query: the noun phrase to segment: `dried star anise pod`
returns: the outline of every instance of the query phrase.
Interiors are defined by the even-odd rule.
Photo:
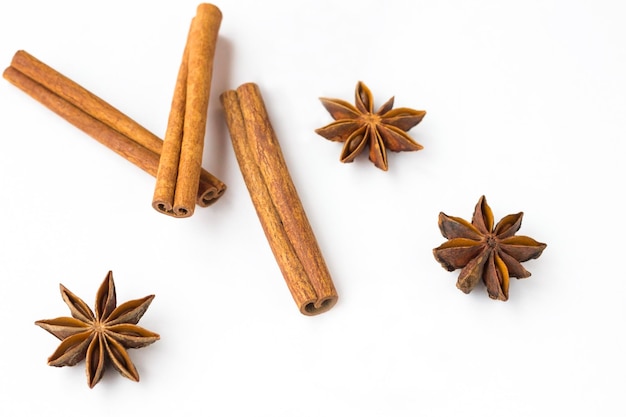
[[[62,298],[69,307],[72,317],[61,317],[49,320],[41,320],[34,323],[63,341],[47,361],[49,365],[58,367],[75,365],[86,358],[86,372],[89,387],[93,388],[103,375],[105,366],[109,363],[124,376],[134,381],[139,381],[139,375],[126,350],[130,348],[141,348],[159,340],[159,335],[136,325],[152,302],[154,295],[126,302],[116,307],[116,293],[112,273],[110,270],[97,292],[95,304],[95,314],[84,301],[75,295],[62,285],[60,285]]]
[[[494,216],[483,195],[476,206],[471,224],[465,220],[439,213],[439,227],[443,236],[449,240],[433,250],[436,260],[449,271],[461,268],[456,287],[468,294],[482,278],[490,298],[504,301],[508,299],[509,277],[522,278],[530,277],[531,273],[524,268],[520,263],[539,257],[547,245],[536,241],[528,236],[515,236],[521,225],[523,214],[522,212],[505,216],[494,226]]]
[[[419,150],[424,148],[412,139],[406,132],[419,123],[425,115],[426,111],[407,108],[397,108],[392,110],[394,102],[394,96],[390,99],[375,112],[372,93],[364,83],[359,81],[356,86],[355,99],[356,107],[346,101],[338,99],[320,98],[321,102],[336,121],[314,131],[327,139],[344,143],[340,158],[341,162],[350,162],[369,145],[369,159],[380,169],[387,171],[388,167],[387,156],[387,149],[394,152]]]

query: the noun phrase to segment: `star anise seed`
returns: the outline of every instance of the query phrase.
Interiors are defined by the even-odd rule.
[[[392,110],[394,102],[394,96],[374,112],[373,94],[364,83],[359,81],[356,86],[355,97],[355,106],[343,100],[326,98],[320,98],[323,105],[336,121],[314,131],[327,139],[344,143],[340,158],[341,162],[347,163],[351,161],[369,145],[369,158],[376,166],[384,171],[388,171],[387,150],[396,152],[405,151],[416,151],[424,148],[412,139],[406,132],[419,123],[425,115],[426,111],[407,108],[397,108]]]
[[[449,271],[462,268],[457,281],[457,288],[468,294],[482,278],[490,298],[504,301],[508,300],[509,277],[526,278],[532,274],[520,264],[528,260],[538,258],[547,246],[529,237],[515,235],[521,226],[523,212],[505,216],[494,226],[493,213],[483,195],[476,206],[471,224],[465,220],[439,213],[439,227],[443,236],[449,240],[433,250],[436,260]]]
[[[124,376],[134,381],[139,381],[139,375],[126,350],[130,348],[141,348],[159,340],[160,335],[136,325],[152,302],[154,295],[126,302],[116,307],[116,293],[112,273],[110,270],[97,293],[95,304],[95,314],[85,302],[62,285],[60,287],[62,298],[69,307],[72,317],[61,317],[54,319],[38,321],[34,323],[63,341],[48,360],[48,364],[57,367],[72,366],[86,359],[86,371],[89,388],[93,388],[100,380],[104,372],[105,366],[109,363]]]

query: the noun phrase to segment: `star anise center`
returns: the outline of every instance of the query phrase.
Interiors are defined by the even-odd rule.
[[[93,331],[99,334],[105,333],[106,327],[102,322],[96,320],[92,323],[92,327]]]
[[[493,249],[497,248],[498,244],[498,241],[495,235],[491,233],[490,233],[485,236],[485,240],[486,244],[489,248],[493,250]]]
[[[361,122],[368,125],[372,128],[375,128],[376,125],[380,124],[382,119],[378,114],[372,113],[361,113],[360,118]]]

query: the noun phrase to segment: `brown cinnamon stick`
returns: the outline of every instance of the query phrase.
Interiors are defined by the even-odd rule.
[[[152,205],[156,210],[175,217],[187,217],[192,215],[194,210],[194,199],[201,167],[214,55],[222,16],[220,10],[212,4],[204,3],[198,6],[196,15],[192,20],[189,33],[177,79],[160,162]]]
[[[153,176],[156,176],[163,141],[133,120],[109,104],[24,51],[17,51],[10,66],[3,74],[4,78],[59,115],[100,142]],[[207,171],[202,170],[196,200],[197,205],[205,207],[215,202],[223,193],[226,187],[221,181]]]
[[[259,90],[255,84],[247,83],[234,90],[223,93],[220,98],[224,108],[228,127],[236,156],[244,179],[267,239],[290,291],[301,312],[306,315],[315,315],[326,311],[333,307],[337,300],[337,294],[328,270],[284,160],[281,149],[268,117],[266,109]]]

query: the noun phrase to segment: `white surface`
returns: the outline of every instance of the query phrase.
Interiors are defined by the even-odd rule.
[[[228,191],[214,207],[199,209],[191,219],[171,219],[151,209],[154,180],[1,79],[0,86],[0,259],[2,342],[0,346],[0,416],[98,416],[148,414],[239,416],[437,416],[624,415],[625,365],[624,190],[626,142],[626,29],[620,1],[384,1],[264,1],[216,2],[223,13],[210,108],[204,167],[228,183]],[[58,1],[3,2],[0,8],[0,62],[5,68],[16,50],[23,49],[85,86],[162,137],[166,124],[174,81],[196,1],[131,1],[86,2]],[[334,309],[317,317],[300,316],[272,257],[236,164],[218,100],[220,92],[248,81],[259,83],[290,170],[341,297]],[[161,334],[161,341],[131,353],[142,380],[133,384],[110,369],[93,391],[87,387],[83,366],[56,369],[45,364],[59,342],[32,322],[69,314],[57,288],[60,282],[90,303],[107,270],[113,270],[120,302],[156,293],[155,301],[139,324]],[[524,264],[534,276],[511,284],[509,302],[490,301],[483,286],[466,296],[454,287],[458,272],[448,273],[434,260],[431,250],[443,242],[436,223],[439,211],[469,219],[481,194],[485,194],[497,219],[509,213],[526,212],[520,233],[549,244],[541,258]],[[395,94],[396,105],[428,110],[425,120],[409,132],[425,149],[417,153],[390,154],[388,172],[379,171],[364,156],[351,165],[338,162],[341,146],[312,132],[332,120],[316,98],[326,96],[351,100],[358,79],[371,87],[377,106]]]

